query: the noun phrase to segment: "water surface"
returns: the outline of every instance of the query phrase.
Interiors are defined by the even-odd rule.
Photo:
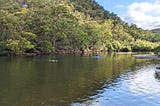
[[[82,55],[54,56],[25,57],[0,57],[0,106],[121,106],[119,105],[126,106],[132,104],[132,106],[159,106],[160,104],[159,97],[160,99],[160,79],[154,75],[155,69],[159,64],[159,60],[140,59],[136,59],[130,54],[100,54],[101,58],[94,58],[90,55]],[[51,59],[57,59],[59,62],[50,62]]]

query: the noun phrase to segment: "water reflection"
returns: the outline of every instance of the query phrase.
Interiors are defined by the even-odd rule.
[[[160,88],[160,86],[155,79],[154,75],[155,73],[155,67],[157,66],[153,65],[148,65],[150,66],[146,66],[144,67],[139,70],[137,70],[138,72],[132,77],[134,77],[133,79],[129,79],[130,81],[130,89],[133,93],[137,95],[146,94],[153,94],[160,93],[160,89],[156,89],[159,88]]]
[[[153,65],[147,65],[142,67],[134,72],[129,72],[122,75],[118,78],[119,80],[112,83],[117,83],[110,86],[109,87],[107,83],[106,86],[95,96],[90,98],[94,98],[91,100],[89,100],[82,103],[74,103],[70,105],[73,106],[121,106],[128,106],[132,104],[132,106],[159,106],[160,104],[159,97],[160,99],[160,84],[154,77],[155,69],[156,65],[152,64]]]
[[[74,106],[89,106],[87,105],[96,106],[103,106],[110,105],[108,106],[116,105],[118,106],[124,104],[123,106],[139,100],[139,102],[144,101],[138,98],[144,98],[141,95],[137,96],[131,96],[136,92],[141,92],[145,93],[145,90],[143,91],[139,90],[140,85],[144,80],[140,80],[139,77],[144,76],[151,74],[153,78],[154,77],[152,72],[154,65],[149,65],[153,63],[151,60],[144,60],[136,59],[130,54],[100,54],[101,59],[93,59],[91,55],[79,56],[53,56],[31,57],[1,57],[0,60],[0,106],[43,106],[47,105],[52,106],[52,105],[59,106],[73,105]],[[153,80],[153,84],[157,84],[152,77],[150,79],[150,85]],[[147,85],[147,81],[146,84],[141,84],[143,85],[142,89],[146,89],[145,86],[152,87]],[[58,62],[50,62],[47,60],[58,60]],[[147,71],[147,73],[142,73],[147,69],[151,69],[151,71]],[[133,99],[133,101],[126,101],[129,99]],[[160,92],[158,90],[153,92],[154,93]],[[155,95],[155,97],[159,97],[159,95]],[[152,89],[148,89],[146,90],[154,90]],[[159,87],[158,85],[154,87]]]

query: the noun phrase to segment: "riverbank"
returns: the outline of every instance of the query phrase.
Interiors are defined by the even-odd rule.
[[[0,53],[0,56],[31,56],[46,55],[53,55],[51,54],[60,55],[75,54],[93,54],[104,53],[108,51],[102,50],[83,50],[85,51],[77,50],[57,50],[53,52],[41,52],[37,51],[28,53],[22,52],[17,53],[11,52],[4,52]]]
[[[35,56],[50,55],[77,55],[90,54],[94,54],[107,53],[111,53],[113,52],[111,52],[104,50],[83,50],[85,51],[77,50],[57,50],[53,52],[42,52],[36,51],[27,53],[23,52],[16,53],[12,52],[4,52],[0,53],[0,56]],[[151,59],[160,59],[160,57],[154,54],[152,53],[154,52],[114,52],[114,53],[119,54],[130,54],[134,56],[136,58]]]

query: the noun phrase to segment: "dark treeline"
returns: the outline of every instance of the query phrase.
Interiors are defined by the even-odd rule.
[[[80,51],[95,50],[118,51],[151,51],[155,49],[160,43],[160,36],[152,31],[142,29],[133,24],[129,25],[121,20],[117,15],[106,10],[101,6],[93,0],[29,0],[25,3],[21,2],[14,2],[17,0],[0,0],[0,53],[42,53],[58,51]],[[27,4],[27,8],[22,8],[23,4]],[[22,1],[18,0],[16,1]]]

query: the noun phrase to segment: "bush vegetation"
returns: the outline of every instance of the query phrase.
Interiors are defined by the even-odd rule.
[[[79,50],[83,51],[88,49],[93,50],[121,51],[151,51],[155,49],[159,45],[160,36],[148,30],[144,30],[138,27],[134,24],[130,25],[124,22],[115,14],[103,9],[104,8],[93,0],[27,0],[28,8],[22,8],[22,5],[18,3],[13,0],[0,0],[0,52],[11,52],[15,53],[22,52],[53,52],[57,50]]]

